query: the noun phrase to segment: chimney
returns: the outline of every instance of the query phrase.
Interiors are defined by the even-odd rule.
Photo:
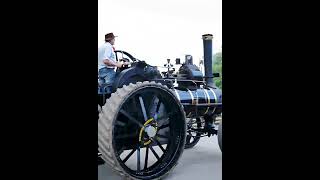
[[[213,71],[212,66],[213,68],[212,57],[212,43],[213,35],[211,34],[206,34],[202,35],[204,50],[204,65],[206,80],[207,85],[213,87],[215,87],[213,80]]]

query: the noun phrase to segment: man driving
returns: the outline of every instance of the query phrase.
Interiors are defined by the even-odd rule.
[[[115,37],[113,33],[109,33],[105,35],[105,43],[101,46],[99,47],[98,52],[98,69],[99,83],[102,84],[112,84],[114,81],[116,73],[115,71],[115,67],[121,68],[122,66],[130,64],[127,62],[118,62],[117,63],[113,45],[115,44]]]

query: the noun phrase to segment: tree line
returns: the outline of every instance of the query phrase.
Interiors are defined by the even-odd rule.
[[[214,81],[217,87],[220,87],[218,88],[222,89],[222,52],[217,52],[219,53],[214,54],[213,59],[213,72],[215,73],[219,73],[220,75],[220,77],[218,77],[214,78]]]

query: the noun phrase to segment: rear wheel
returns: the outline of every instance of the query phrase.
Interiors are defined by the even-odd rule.
[[[217,133],[218,138],[218,142],[221,152],[222,150],[222,119],[221,121],[218,128],[218,135]]]
[[[120,175],[129,179],[151,179],[160,178],[167,174],[177,163],[183,152],[186,138],[186,127],[185,116],[182,105],[171,91],[166,87],[160,84],[153,82],[139,82],[136,84],[131,84],[117,90],[106,102],[99,115],[98,126],[98,139],[99,149],[102,159],[115,171]]]

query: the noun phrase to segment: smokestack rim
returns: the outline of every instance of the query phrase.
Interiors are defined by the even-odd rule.
[[[202,39],[205,40],[212,40],[213,39],[213,35],[211,34],[204,34],[203,36],[202,34]]]

